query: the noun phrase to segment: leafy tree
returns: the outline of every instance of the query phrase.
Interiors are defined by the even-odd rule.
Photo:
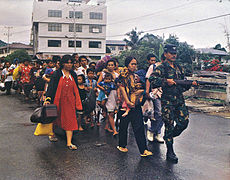
[[[214,48],[214,49],[227,52],[226,49],[221,46],[221,44],[217,44]]]
[[[136,37],[135,44],[130,50],[123,51],[119,57],[116,58],[118,58],[121,65],[124,65],[125,58],[128,56],[132,56],[136,58],[138,62],[138,69],[146,69],[148,65],[147,60],[147,55],[151,53],[155,54],[159,62],[160,58],[160,57],[163,52],[163,48],[162,44],[163,42],[163,38],[156,36],[152,34],[145,34],[142,38]],[[135,29],[131,30],[134,31],[131,33],[135,35],[139,33],[137,32],[133,32],[137,30]],[[127,35],[129,35],[128,32]],[[138,42],[137,40],[138,38]]]
[[[8,44],[6,43],[1,40],[0,41],[0,47],[5,46]]]
[[[7,56],[6,57],[5,59],[8,61],[10,61],[12,63],[15,58],[17,58],[21,61],[25,59],[27,59],[31,60],[31,56],[29,56],[29,54],[25,51],[27,50],[17,50]]]
[[[148,34],[147,32],[147,34],[143,36],[140,40],[140,45],[142,46],[149,47],[155,50],[154,51],[153,53],[156,55],[158,61],[160,61],[161,57],[161,54],[162,56],[164,50],[163,47],[163,38],[159,36],[156,36],[152,34]]]
[[[154,53],[154,49],[153,49],[149,47],[141,46],[136,49],[126,50],[127,51],[122,51],[121,55],[118,57],[117,57],[119,60],[120,65],[124,66],[125,59],[127,56],[131,56],[136,58],[138,62],[138,69],[146,69],[148,65],[147,63],[147,59],[146,58],[149,53]]]
[[[168,39],[166,39],[165,43],[168,44],[172,44],[178,47],[179,45],[179,38],[175,35],[170,34]]]
[[[133,45],[131,49],[132,50],[127,50],[122,52],[121,55],[117,57],[119,60],[121,65],[124,65],[125,58],[128,56],[132,56],[136,58],[138,62],[138,68],[141,69],[146,69],[148,65],[147,60],[147,55],[151,53],[155,54],[159,62],[162,55],[164,51],[163,47],[164,41],[162,37],[153,35],[154,34],[146,34],[141,38],[139,38],[140,32],[138,33],[135,28],[129,33],[127,33],[127,36],[129,36],[130,41],[125,41],[129,44]],[[191,74],[192,72],[192,61],[195,56],[195,52],[192,46],[187,44],[186,42],[179,42],[179,38],[174,35],[170,35],[168,39],[164,42],[166,43],[175,44],[178,48],[178,56],[177,60],[179,64],[185,68],[187,74]]]
[[[137,48],[138,44],[139,46],[140,39],[140,35],[144,32],[137,32],[137,31],[136,27],[135,29],[132,29],[132,31],[125,34],[128,36],[129,40],[125,38],[124,40],[128,46],[129,46],[133,49]]]
[[[169,37],[166,41],[166,43],[168,43],[173,44],[177,46],[177,57],[176,61],[183,67],[184,67],[186,75],[190,75],[193,73],[192,62],[193,64],[193,60],[195,57],[195,53],[196,55],[194,48],[190,45],[186,43],[188,42],[179,42],[179,38],[177,36],[173,35],[169,35]]]

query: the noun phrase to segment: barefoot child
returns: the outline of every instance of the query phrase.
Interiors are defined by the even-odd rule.
[[[105,104],[111,91],[114,90],[115,90],[115,86],[113,82],[112,83],[113,77],[111,73],[105,73],[105,75],[103,81],[102,81],[98,83],[98,87],[100,90],[97,100],[99,105],[103,108],[103,109],[105,113],[106,109]],[[108,128],[105,128],[107,131],[112,132],[114,131],[112,130],[107,127]]]

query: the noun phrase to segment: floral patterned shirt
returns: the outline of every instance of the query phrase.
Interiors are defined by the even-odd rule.
[[[21,66],[21,71],[20,82],[23,83],[29,83],[30,81],[30,77],[31,75],[30,74],[31,68],[32,70],[31,66],[27,65],[29,66],[25,66],[24,64],[22,65]]]

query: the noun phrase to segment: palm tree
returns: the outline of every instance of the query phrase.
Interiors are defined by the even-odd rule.
[[[138,32],[137,33],[137,29],[136,26],[133,30],[132,28],[132,31],[125,34],[129,37],[130,40],[129,40],[125,38],[124,41],[126,42],[127,46],[129,46],[133,49],[137,48],[138,44],[139,46],[140,40],[140,36],[143,32],[142,31]]]

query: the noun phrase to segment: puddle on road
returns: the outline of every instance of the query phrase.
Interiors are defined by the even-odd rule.
[[[17,123],[22,125],[25,126],[35,126],[37,124],[29,123]]]
[[[107,144],[105,143],[96,143],[95,146],[98,147],[105,146]]]

